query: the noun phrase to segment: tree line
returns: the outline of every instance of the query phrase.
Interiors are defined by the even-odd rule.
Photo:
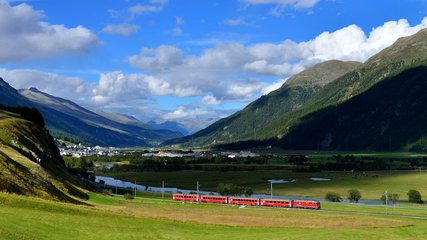
[[[396,193],[390,193],[386,192],[381,195],[380,200],[385,204],[392,204],[396,203],[399,199],[400,195]],[[412,189],[407,192],[408,201],[412,203],[414,203],[423,204],[424,202],[422,199],[420,192],[417,190]],[[351,202],[353,202],[358,203],[362,196],[361,192],[357,189],[350,189],[347,193],[347,199]],[[331,202],[341,202],[343,199],[339,193],[333,192],[329,192],[325,195],[325,199]]]

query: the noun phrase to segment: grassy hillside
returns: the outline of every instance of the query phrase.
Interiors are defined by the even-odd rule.
[[[88,202],[95,205],[91,207],[81,207],[3,194],[0,194],[0,233],[3,239],[143,239],[317,239],[362,239],[366,240],[382,238],[393,239],[425,239],[427,235],[427,221],[404,218],[367,215],[363,214],[339,213],[316,211],[302,211],[261,208],[244,208],[210,205],[184,204],[173,202],[164,202],[138,199],[130,201],[115,198],[91,195],[95,200]]]
[[[180,144],[184,146],[203,145],[212,145],[259,138],[261,134],[258,132],[268,123],[286,113],[294,111],[302,107],[306,102],[317,94],[325,85],[348,72],[355,69],[361,63],[353,62],[327,61],[316,65],[292,77],[280,88],[262,97],[250,104],[244,109],[228,117],[223,119],[192,135],[184,138],[165,142],[166,145],[176,144]]]
[[[64,163],[54,142],[47,130],[33,122],[22,119],[19,115],[13,113],[0,110],[0,191],[8,192],[31,196],[35,196],[43,198],[71,202],[78,202],[78,198],[86,198],[87,196],[76,187],[77,182],[66,172]]]

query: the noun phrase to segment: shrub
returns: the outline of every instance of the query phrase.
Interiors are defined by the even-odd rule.
[[[342,200],[341,196],[338,193],[334,192],[329,192],[325,195],[325,199],[331,202],[341,202]]]
[[[112,193],[112,190],[110,189],[103,189],[102,193],[105,195],[110,195],[111,197]]]
[[[126,193],[123,195],[126,200],[130,200],[134,199],[134,196],[133,195],[129,193]]]
[[[247,186],[245,187],[244,188],[244,194],[246,197],[250,197],[253,193],[253,191],[251,187]]]
[[[381,196],[380,200],[383,201],[384,204],[386,204],[386,199],[388,204],[392,204],[399,200],[400,197],[399,194],[395,193],[389,193],[385,194],[385,193]]]
[[[350,201],[350,202],[354,202],[358,203],[358,202],[361,198],[362,196],[359,190],[355,189],[351,189],[349,190],[348,191],[348,196],[347,196]]]
[[[422,204],[423,202],[423,200],[422,200],[420,192],[416,190],[409,190],[407,193],[408,198],[409,202],[415,203],[419,203]]]

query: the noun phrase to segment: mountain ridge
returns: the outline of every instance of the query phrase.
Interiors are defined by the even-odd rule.
[[[46,126],[55,137],[69,139],[86,144],[93,145],[123,147],[145,147],[155,145],[167,139],[184,136],[179,133],[167,130],[156,130],[143,124],[139,125],[128,125],[113,121],[84,108],[69,100],[53,96],[42,92],[35,88],[19,91],[10,86],[7,82],[0,78],[0,104],[11,106],[25,106],[39,109],[45,120]]]
[[[363,150],[363,148],[382,150],[387,149],[383,145],[385,140],[377,140],[383,143],[370,141],[370,145],[358,145],[353,141],[354,148],[349,145],[341,144],[337,141],[331,141],[331,145],[326,144],[329,140],[328,136],[338,136],[346,141],[352,142],[351,134],[358,135],[358,133],[345,129],[330,127],[327,135],[316,136],[316,131],[322,132],[322,125],[328,126],[328,122],[321,121],[325,118],[334,123],[334,118],[343,120],[326,109],[345,109],[351,101],[361,102],[360,95],[373,99],[369,93],[373,91],[380,95],[381,91],[377,90],[377,86],[382,86],[384,90],[389,86],[382,81],[392,82],[404,78],[401,76],[415,77],[422,81],[422,75],[410,69],[417,69],[422,72],[421,67],[427,65],[427,28],[413,35],[399,39],[393,44],[371,57],[364,63],[328,82],[309,98],[299,106],[289,111],[285,111],[272,117],[266,114],[268,121],[260,126],[254,121],[250,124],[242,124],[247,130],[253,131],[252,136],[245,138],[234,138],[227,130],[227,120],[234,121],[242,111],[251,106],[255,106],[261,103],[265,100],[264,96],[248,105],[245,109],[227,118],[217,122],[197,133],[184,139],[166,141],[165,144],[187,146],[209,146],[218,145],[224,147],[239,147],[244,148],[249,146],[266,145],[275,145],[290,149],[312,149],[345,150],[352,149]],[[388,150],[401,150],[397,148],[411,149],[420,148],[418,142],[423,142],[427,137],[419,136],[419,139],[412,143],[408,140],[405,144],[413,147],[409,148],[397,143]],[[223,135],[222,141],[206,141],[203,137],[216,131],[217,136]],[[366,124],[359,117],[350,113],[346,115],[350,119],[359,119],[361,125]],[[406,85],[408,92],[415,91],[416,86],[414,81],[414,87]],[[309,133],[315,134],[316,143],[310,141]],[[282,91],[286,86],[286,82],[282,87],[269,95]],[[398,106],[392,100],[388,99],[390,106]],[[346,132],[346,137],[339,135],[339,131]],[[385,114],[377,114],[378,118],[385,117]],[[271,108],[270,112],[277,112],[277,108]],[[383,119],[374,119],[380,123]],[[311,129],[304,132],[300,129]],[[353,123],[356,130],[358,124]],[[384,111],[388,108],[383,104]],[[292,77],[287,84],[292,83]],[[369,104],[364,109],[370,109]],[[382,126],[375,121],[376,126]],[[304,134],[305,138],[297,136]],[[399,91],[397,87],[392,91]],[[399,128],[398,124],[392,126]],[[372,106],[377,106],[374,101]],[[228,134],[229,139],[224,138]],[[412,137],[404,135],[408,139]],[[398,96],[403,98],[404,94]],[[338,132],[333,132],[334,128]],[[294,84],[299,83],[295,80]]]
[[[166,139],[183,135],[167,130],[156,130],[149,128],[145,128],[145,125],[124,124],[107,118],[84,108],[71,101],[42,92],[34,88],[26,90],[19,90],[20,94],[30,100],[45,116],[47,127],[51,129],[55,133],[59,134],[76,133],[76,138],[80,136],[87,140],[94,145],[126,147],[127,146],[149,146],[154,145]],[[58,124],[58,119],[62,120],[62,123]]]
[[[282,114],[293,111],[299,108],[329,82],[351,70],[355,69],[360,63],[351,61],[347,62],[332,60],[317,64],[291,77],[278,89],[268,94],[263,96],[251,103],[243,109],[226,118],[219,120],[206,128],[192,135],[179,139],[167,141],[163,145],[173,145],[190,146],[202,144],[203,145],[214,145],[220,143],[247,140],[252,138],[256,138],[257,130],[267,123],[272,119],[276,118]],[[226,131],[232,128],[236,129],[232,131]],[[235,135],[239,135],[238,139]]]

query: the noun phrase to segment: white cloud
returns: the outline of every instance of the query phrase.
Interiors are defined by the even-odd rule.
[[[273,91],[278,89],[285,83],[287,79],[279,79],[278,81],[274,82],[273,83],[268,85],[263,88],[262,89],[261,91],[262,95],[265,95]]]
[[[200,94],[199,90],[189,87],[183,87],[174,85],[164,80],[160,77],[148,76],[141,74],[125,74],[119,71],[106,73],[102,74],[101,73],[98,85],[93,88],[91,99],[97,103],[102,104],[110,102],[117,102],[145,98],[155,95],[157,96],[170,95],[183,97],[188,96],[192,96]]]
[[[140,53],[140,54],[129,57],[129,60],[132,65],[133,66],[142,70],[149,71],[165,71],[170,70],[177,66],[181,65],[183,60],[183,54],[181,50],[173,46],[168,46],[162,45],[155,49],[143,48]]]
[[[75,53],[83,53],[92,49],[98,42],[96,35],[89,30],[81,26],[73,28],[68,28],[62,25],[51,25],[40,20],[44,17],[42,12],[36,11],[30,6],[26,4],[21,4],[16,6],[12,6],[8,3],[4,1],[0,1],[0,47],[0,62],[6,62],[17,61],[40,58],[52,57],[64,54]]]
[[[242,2],[253,5],[272,4],[274,4],[286,7],[303,8],[310,8],[316,5],[321,0],[241,0]]]
[[[299,72],[303,70],[304,68],[298,65],[293,65],[289,63],[286,62],[281,64],[270,64],[265,60],[258,60],[253,62],[245,64],[244,66],[244,70],[252,71],[261,74],[266,75],[279,76],[288,75],[292,75]]]
[[[183,18],[178,16],[176,16],[175,19],[175,24],[180,25],[186,24],[185,23],[185,22]]]
[[[73,99],[77,96],[87,96],[90,92],[90,86],[83,79],[76,77],[66,77],[51,73],[48,73],[35,70],[27,69],[20,69],[12,70],[0,69],[0,76],[6,81],[13,87],[17,89],[21,89],[25,88],[36,87],[40,90],[49,94],[69,99]]]
[[[258,81],[251,81],[249,82],[239,82],[229,85],[226,91],[227,95],[232,96],[237,99],[244,99],[253,96],[253,94],[257,92],[262,89],[265,85],[265,84]]]
[[[224,20],[224,22],[226,25],[233,26],[243,26],[247,25],[247,24],[244,18],[238,18],[234,19],[228,19]]]
[[[211,112],[205,110],[200,108],[196,108],[189,110],[185,109],[185,107],[183,106],[179,106],[172,112],[168,112],[170,113],[165,114],[163,118],[167,120],[173,120],[187,118],[194,118],[211,114]]]
[[[129,8],[129,10],[130,13],[137,15],[144,13],[151,12],[159,12],[163,10],[163,6],[145,5],[136,5]]]
[[[202,104],[211,105],[218,105],[222,102],[221,101],[217,99],[213,96],[209,95],[207,95],[203,97],[201,101]]]
[[[139,27],[140,26],[131,24],[124,23],[122,24],[109,24],[105,27],[103,28],[102,32],[106,33],[107,34],[114,34],[121,35],[127,37],[136,32],[139,30]]]
[[[157,78],[161,77],[163,85],[168,84],[174,88],[191,89],[191,93],[203,94],[212,93],[212,98],[224,100],[237,100],[246,101],[281,86],[282,81],[308,67],[320,62],[333,59],[363,61],[395,42],[398,38],[410,35],[426,27],[427,17],[422,23],[411,27],[405,19],[385,23],[381,26],[374,28],[368,35],[357,25],[351,25],[333,32],[323,32],[313,39],[305,42],[297,42],[286,40],[280,43],[263,43],[248,45],[237,43],[218,43],[214,47],[208,48],[198,55],[187,55],[177,47],[171,46],[160,46],[157,48],[143,48],[140,54],[128,58],[133,67],[148,72]],[[270,84],[259,80],[267,77],[277,77],[274,83]]]
[[[168,0],[150,0],[149,3],[151,4],[138,4],[133,6],[128,9],[129,13],[131,13],[133,17],[137,16],[138,15],[146,13],[150,13],[161,12],[165,6],[168,2]]]
[[[329,32],[324,32],[311,41],[300,43],[300,48],[311,53],[307,55],[307,60],[313,60],[318,61],[334,59],[364,61],[375,54],[394,43],[398,38],[412,35],[422,29],[427,28],[427,17],[423,19],[421,24],[411,27],[406,19],[402,19],[397,21],[390,21],[385,23],[381,26],[374,28],[367,36],[361,28],[355,25],[351,25],[331,33]]]

